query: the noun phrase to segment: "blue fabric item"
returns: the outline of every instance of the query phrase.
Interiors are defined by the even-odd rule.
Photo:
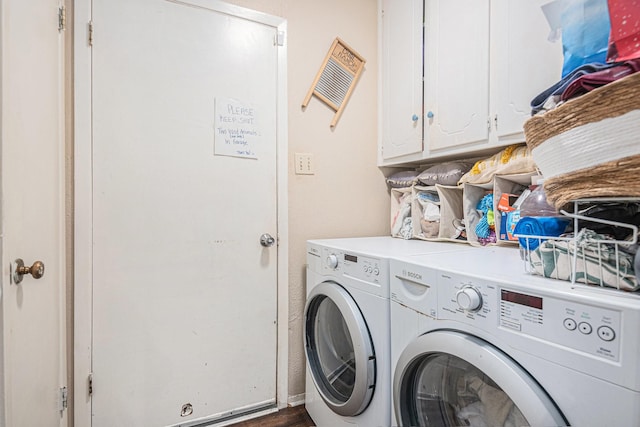
[[[566,0],[566,7],[561,15],[563,54],[564,59],[562,73],[563,77],[582,65],[595,62],[606,62],[610,29],[610,24],[607,0]]]
[[[425,201],[431,201],[429,202],[439,203],[440,201],[439,196],[436,194],[429,192],[422,191],[417,193],[418,200],[419,199]]]
[[[490,236],[490,227],[487,218],[487,214],[489,210],[493,210],[493,193],[484,196],[477,204],[476,209],[482,211],[483,215],[478,224],[476,225],[475,230],[477,237],[485,239]]]
[[[565,230],[570,222],[570,219],[562,217],[522,217],[515,226],[514,234],[518,235],[559,237]],[[535,250],[544,239],[529,237],[518,237],[520,246],[526,249]]]
[[[610,64],[600,63],[590,63],[578,67],[559,81],[538,95],[531,101],[532,115],[536,114],[542,110],[544,104],[548,98],[554,95],[561,95],[570,83],[582,76],[610,68],[619,65],[614,63]]]

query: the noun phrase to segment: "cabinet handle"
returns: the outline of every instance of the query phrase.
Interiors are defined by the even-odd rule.
[[[427,112],[427,118],[432,119],[434,117],[434,113],[432,111],[428,111],[430,112]]]
[[[412,121],[415,122],[417,122],[419,118],[415,113],[412,117]]]

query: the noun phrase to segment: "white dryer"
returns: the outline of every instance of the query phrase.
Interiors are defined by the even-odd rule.
[[[409,241],[384,236],[380,237],[315,240],[307,242],[307,300],[304,316],[304,338],[307,363],[305,406],[312,419],[319,427],[355,426],[391,426],[391,373],[390,352],[389,281],[388,265],[390,256],[465,250],[469,249],[459,244],[418,241]]]
[[[526,274],[517,250],[512,248],[479,248],[472,252],[462,252],[453,256],[406,257],[390,263],[392,301],[391,305],[394,415],[398,425],[433,426],[467,425],[476,426],[528,425],[545,426],[640,426],[640,333],[640,299],[637,295],[544,278]]]

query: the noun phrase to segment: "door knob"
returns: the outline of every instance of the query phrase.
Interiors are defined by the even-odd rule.
[[[38,279],[43,277],[45,269],[44,263],[42,261],[38,261],[34,262],[32,266],[25,266],[24,261],[19,258],[15,260],[15,269],[13,275],[13,282],[18,285],[23,279],[24,274],[31,274],[34,279]]]
[[[264,234],[260,236],[260,244],[264,247],[270,247],[274,245],[275,241],[274,237],[267,233]]]

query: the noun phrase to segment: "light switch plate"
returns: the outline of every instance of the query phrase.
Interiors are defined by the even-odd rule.
[[[295,173],[301,175],[313,175],[315,172],[315,168],[313,160],[313,155],[310,153],[295,153]]]

